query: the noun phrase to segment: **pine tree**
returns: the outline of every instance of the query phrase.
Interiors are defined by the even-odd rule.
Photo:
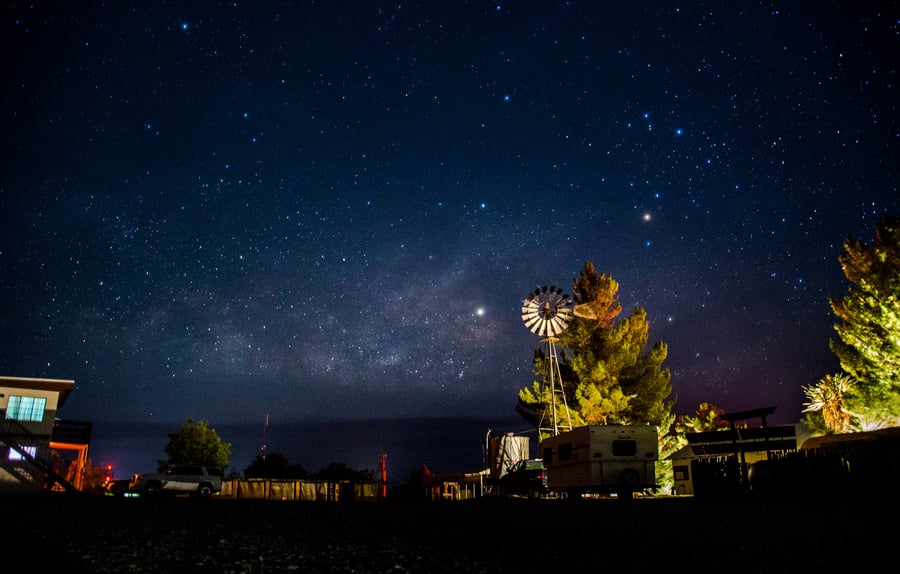
[[[567,398],[573,426],[589,424],[671,424],[671,411],[675,401],[670,381],[670,370],[661,366],[667,356],[667,346],[660,341],[645,351],[649,336],[649,325],[645,311],[637,306],[629,316],[615,322],[622,309],[618,299],[618,283],[609,275],[597,273],[591,262],[586,262],[580,276],[573,281],[574,301],[576,305],[576,317],[559,336],[559,357],[562,386]],[[548,401],[546,387],[542,397],[540,382],[535,382],[532,387],[520,390],[518,410],[526,420],[536,425],[533,413],[545,412]],[[534,359],[535,373],[540,378],[546,373],[547,358],[538,350]],[[660,428],[662,435],[669,429]]]
[[[845,276],[851,284],[842,300],[830,299],[831,307],[839,322],[834,326],[839,338],[830,340],[830,347],[839,360],[842,370],[857,381],[846,397],[850,409],[868,419],[881,419],[895,425],[900,424],[900,217],[884,216],[877,222],[874,245],[871,250],[850,235],[845,239],[839,260]]]

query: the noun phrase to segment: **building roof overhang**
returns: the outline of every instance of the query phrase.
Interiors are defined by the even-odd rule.
[[[20,377],[0,376],[0,386],[6,387],[26,389],[33,389],[49,391],[55,391],[59,393],[58,407],[61,407],[74,389],[74,380]]]

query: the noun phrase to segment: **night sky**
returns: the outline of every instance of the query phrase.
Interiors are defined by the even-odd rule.
[[[800,420],[805,386],[840,368],[829,348],[835,320],[827,301],[848,289],[838,261],[847,234],[871,244],[879,215],[900,213],[899,37],[898,3],[852,2],[240,2],[4,2],[0,204],[0,374],[76,380],[76,388],[60,414],[66,420],[180,422],[190,417],[217,425],[244,421],[384,418],[430,416],[513,417],[518,390],[533,381],[531,358],[540,341],[520,321],[521,302],[539,285],[570,287],[587,260],[618,281],[625,315],[636,305],[648,311],[651,342],[666,341],[678,414],[693,414],[704,400],[731,411],[777,405],[772,424]]]

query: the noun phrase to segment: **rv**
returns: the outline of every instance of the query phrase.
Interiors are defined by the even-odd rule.
[[[631,498],[635,492],[656,488],[655,464],[658,459],[658,427],[650,425],[591,425],[576,428],[545,439],[541,442],[544,465],[547,471],[547,485],[549,489],[565,494],[568,498],[580,498],[584,494],[615,494],[620,498]]]

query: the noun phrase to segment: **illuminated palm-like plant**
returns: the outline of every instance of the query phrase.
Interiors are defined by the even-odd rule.
[[[726,412],[721,408],[709,402],[701,402],[695,416],[686,416],[679,417],[675,424],[676,432],[683,434],[689,432],[694,433],[721,430],[727,430],[729,427],[729,422],[725,419],[720,417]]]
[[[820,412],[827,429],[836,433],[845,433],[850,431],[852,414],[845,406],[845,397],[853,388],[855,383],[853,378],[842,373],[830,374],[819,380],[817,384],[803,387],[802,388],[808,400],[804,405],[804,412]]]

